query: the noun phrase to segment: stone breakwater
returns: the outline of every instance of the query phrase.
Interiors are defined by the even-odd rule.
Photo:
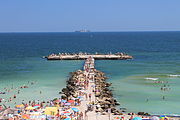
[[[58,54],[51,54],[45,57],[47,60],[85,60],[89,58],[90,57],[92,57],[96,60],[119,60],[132,59],[133,57],[127,54],[123,53],[107,54],[101,54],[95,53],[97,54],[80,53],[75,54],[65,53],[60,53]]]
[[[109,88],[111,85],[111,83],[106,82],[107,77],[105,75],[103,72],[96,70],[95,73],[95,91],[96,103],[98,107],[97,106],[96,113],[97,112],[108,112],[109,109],[111,112],[112,113],[116,114],[116,115],[121,113],[120,111],[115,108],[117,107],[115,106],[120,105],[116,100],[117,99],[113,98],[113,95],[110,89]]]
[[[85,98],[83,99],[87,102],[85,103],[88,104],[92,107],[93,105],[94,109],[92,110],[85,106],[83,106],[88,108],[85,111],[93,111],[97,113],[98,112],[102,114],[106,114],[107,112],[112,113],[116,115],[118,115],[122,112],[120,110],[116,109],[116,105],[120,105],[119,104],[113,97],[113,95],[110,89],[109,88],[111,85],[111,83],[106,82],[107,76],[106,78],[105,73],[95,69],[94,62],[94,58],[90,56],[85,62],[83,69],[84,70],[78,70],[74,72],[71,72],[70,75],[69,79],[67,80],[67,84],[66,88],[63,88],[61,93],[62,95],[62,99],[66,99],[68,100],[80,98]],[[81,105],[81,103],[79,100],[79,105]]]

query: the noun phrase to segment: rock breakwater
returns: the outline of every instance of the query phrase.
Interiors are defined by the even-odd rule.
[[[113,96],[113,94],[109,87],[111,86],[111,83],[106,82],[107,78],[104,73],[100,71],[95,69],[94,60],[94,58],[90,56],[85,62],[84,67],[83,65],[83,70],[78,70],[74,72],[71,72],[70,75],[69,79],[67,80],[67,84],[66,88],[63,88],[61,94],[62,92],[62,98],[65,99],[72,100],[70,99],[84,98],[81,100],[83,100],[87,101],[89,98],[89,103],[92,107],[93,105],[93,110],[102,114],[112,113],[116,115],[122,114],[121,113],[121,111],[117,109],[116,108],[117,104],[118,106],[119,104]],[[87,107],[87,111],[90,109],[86,106],[83,107]]]

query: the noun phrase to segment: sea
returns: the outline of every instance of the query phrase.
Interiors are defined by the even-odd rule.
[[[112,83],[111,89],[116,99],[120,104],[119,108],[129,112],[147,112],[151,114],[159,114],[180,115],[180,32],[89,32],[85,33],[75,32],[59,32],[55,33],[0,33],[0,93],[6,92],[4,94],[0,94],[1,103],[0,104],[13,107],[18,104],[32,100],[39,101],[45,101],[60,97],[59,91],[66,86],[66,81],[69,77],[69,73],[82,68],[84,61],[82,60],[48,61],[42,57],[53,53],[76,53],[80,52],[95,53],[112,53],[121,52],[126,53],[135,57],[131,60],[99,60],[95,61],[96,70],[97,69],[105,72],[108,79],[107,81]],[[15,94],[17,98],[10,101],[11,100]],[[22,86],[28,86],[28,88],[19,88]]]

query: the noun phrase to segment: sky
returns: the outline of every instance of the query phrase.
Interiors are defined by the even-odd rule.
[[[180,31],[180,0],[0,0],[0,32],[72,32],[76,30],[87,29],[91,31],[97,32],[106,31],[104,32],[113,31]]]

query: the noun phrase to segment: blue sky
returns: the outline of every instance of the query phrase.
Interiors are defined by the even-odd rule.
[[[88,29],[92,31],[180,31],[180,0],[0,0],[0,32],[69,32],[82,29]]]

